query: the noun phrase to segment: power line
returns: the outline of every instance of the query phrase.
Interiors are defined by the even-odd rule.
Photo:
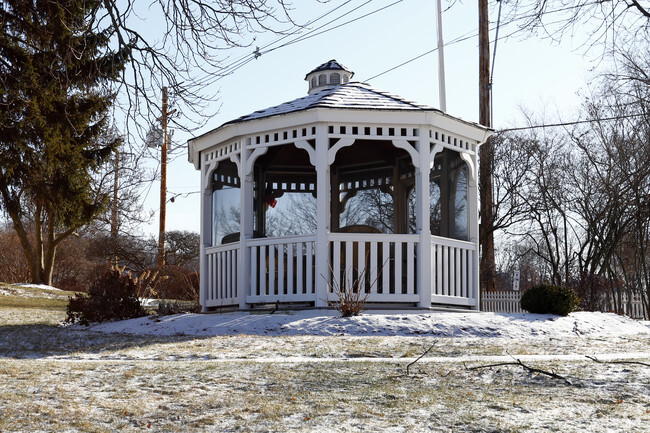
[[[309,21],[303,26],[297,28],[293,31],[261,47],[261,49],[265,49],[289,37],[299,33],[306,27],[317,22],[353,1],[354,0],[348,0],[343,3],[314,19]],[[256,48],[256,51],[245,55],[225,66],[224,71],[221,75],[228,75],[261,55],[260,48]],[[340,19],[343,15],[341,17],[334,19]],[[323,27],[321,25],[318,29]],[[357,8],[353,10],[359,9]]]
[[[557,127],[572,126],[581,124],[601,122],[602,121],[608,121],[629,119],[632,118],[648,116],[648,114],[644,113],[636,113],[634,114],[624,115],[601,118],[593,119],[580,120],[568,122],[553,123],[549,124],[533,125],[528,126],[524,127],[517,127],[501,129],[497,132],[508,132],[528,130],[548,128]]]
[[[531,14],[514,17],[514,18],[507,22],[497,26],[497,32],[495,36],[495,55],[496,53],[496,42],[500,40],[509,38],[521,32],[529,30],[525,28],[519,28],[503,36],[499,37],[498,32],[499,27],[505,27],[518,21],[534,18],[539,14],[531,13]],[[410,63],[438,50],[435,48],[418,55],[400,64],[390,68],[363,81],[368,82],[373,79],[400,68]],[[446,47],[478,36],[478,30],[475,29],[443,45]],[[596,5],[599,2],[593,2],[580,5],[574,5],[556,9],[545,12],[546,15],[564,12],[584,6]],[[491,77],[492,78],[494,70],[494,60],[493,58]],[[499,1],[499,10],[501,7],[501,1]],[[499,11],[499,17],[498,21],[500,21],[500,10]]]
[[[405,0],[399,0],[370,12],[335,26],[316,33],[314,32],[351,13],[371,2],[373,0],[368,0],[368,1],[348,12],[316,29],[315,29],[310,32],[284,44],[259,54],[264,54],[289,45],[320,35],[339,28],[357,21],[379,12],[400,3]]]
[[[405,0],[398,0],[367,13],[332,27],[321,30],[327,26],[347,16],[372,2],[372,0],[368,0],[360,5],[319,26],[296,38],[276,47],[264,50],[288,37],[300,32],[302,27],[266,45],[261,48],[257,47],[254,52],[245,55],[227,65],[218,75],[214,75],[211,79],[206,77],[205,86],[216,82],[227,76],[231,75],[236,71],[250,62],[263,55],[267,54],[276,50],[323,34],[355,22],[389,8],[404,1]],[[307,25],[313,24],[351,2],[353,0],[349,0],[313,20],[309,21]]]
[[[364,80],[364,82],[368,82],[378,77],[397,69],[423,57],[434,52],[439,49],[437,47],[418,55],[400,64]],[[467,33],[455,39],[450,42],[444,44],[444,47],[447,47],[456,43],[462,42],[469,39],[476,37],[477,35],[476,31],[472,31],[471,34]]]

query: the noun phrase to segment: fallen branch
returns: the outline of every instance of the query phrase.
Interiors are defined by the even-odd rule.
[[[587,358],[594,361],[594,362],[606,364],[625,364],[640,365],[648,367],[650,367],[650,364],[638,361],[630,361],[620,360],[606,361],[600,360],[595,357],[590,356],[586,355],[586,359]]]
[[[519,366],[531,373],[535,373],[545,375],[550,377],[556,379],[564,381],[568,385],[572,385],[571,381],[566,378],[555,373],[531,367],[525,364],[519,359],[515,359],[515,362],[507,362],[471,367],[467,367],[465,364],[465,368],[470,371],[482,369],[489,368],[504,366],[508,366],[512,365]]]
[[[414,361],[407,365],[406,370],[407,377],[410,373],[410,367],[416,363],[428,353],[437,343],[437,341],[436,341],[423,353],[416,359]]]

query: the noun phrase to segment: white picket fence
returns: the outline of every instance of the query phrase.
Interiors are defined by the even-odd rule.
[[[521,292],[515,291],[502,291],[498,292],[481,293],[481,311],[500,313],[521,313],[526,312],[521,309],[520,304]],[[622,298],[623,302],[622,306],[623,314],[632,318],[639,319],[648,319],[648,313],[645,309],[645,307],[639,294],[633,294],[630,301],[627,294],[623,294]]]
[[[516,291],[507,292],[503,291],[497,292],[485,292],[481,293],[481,311],[500,313],[520,313],[524,312],[520,306],[520,302],[521,292]]]

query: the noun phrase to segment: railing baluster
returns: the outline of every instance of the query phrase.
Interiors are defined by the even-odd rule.
[[[284,249],[285,245],[278,245],[276,250],[277,254],[277,295],[286,295],[285,274],[285,255]]]
[[[277,251],[275,245],[269,246],[268,257],[268,266],[269,286],[268,284],[269,290],[269,294],[273,295],[277,295],[276,286],[276,253]]]
[[[267,255],[266,253],[269,247],[265,245],[260,246],[260,260],[259,264],[260,284],[260,296],[268,295],[267,282],[268,276]]]
[[[306,288],[304,292],[311,294],[315,292],[314,285],[314,277],[313,254],[313,244],[310,240],[307,244],[307,250],[306,254],[307,258],[306,263]]]
[[[406,294],[415,294],[415,271],[414,264],[415,260],[414,243],[410,242],[405,243],[407,250],[407,281]]]
[[[370,242],[370,252],[369,256],[370,264],[370,272],[369,277],[370,285],[370,293],[377,293],[377,287],[378,263],[377,250],[378,246],[378,242]]]
[[[390,242],[382,242],[382,256],[383,264],[384,268],[381,275],[382,281],[382,293],[386,294],[390,293],[390,280],[392,276],[391,265],[392,263],[394,267],[394,262],[390,254]]]
[[[395,262],[395,272],[394,276],[395,292],[396,294],[403,293],[402,274],[403,267],[402,256],[402,242],[394,242]]]

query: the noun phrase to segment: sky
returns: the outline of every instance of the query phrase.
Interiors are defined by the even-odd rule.
[[[352,80],[365,82],[378,89],[438,108],[438,55],[436,51],[397,67],[437,47],[436,12],[434,0],[332,0],[324,4],[311,0],[294,1],[292,17],[298,22],[308,22],[343,4],[340,9],[305,29],[301,34],[358,7],[355,11],[326,27],[341,26],[335,29],[268,52],[262,49],[262,55],[217,82],[219,113],[201,129],[190,134],[177,130],[173,138],[172,161],[168,168],[168,198],[174,196],[174,202],[167,205],[167,230],[199,231],[199,173],[187,160],[187,139],[217,128],[228,120],[307,95],[308,84],[303,80],[307,72],[333,58],[355,73]],[[566,120],[577,119],[582,94],[588,90],[594,64],[585,54],[580,45],[569,39],[558,43],[521,31],[504,12],[500,24],[493,74],[493,128],[524,126],[523,110]],[[443,2],[443,34],[445,43],[446,95],[448,114],[470,121],[478,122],[478,2]],[[257,35],[251,47],[225,51],[226,63],[252,53],[256,47],[263,47],[278,40],[278,35],[267,33]],[[155,211],[159,206],[159,184],[153,184],[144,206]],[[491,40],[491,57],[493,52],[497,17],[497,2],[490,2]],[[144,233],[158,233],[158,212]]]

